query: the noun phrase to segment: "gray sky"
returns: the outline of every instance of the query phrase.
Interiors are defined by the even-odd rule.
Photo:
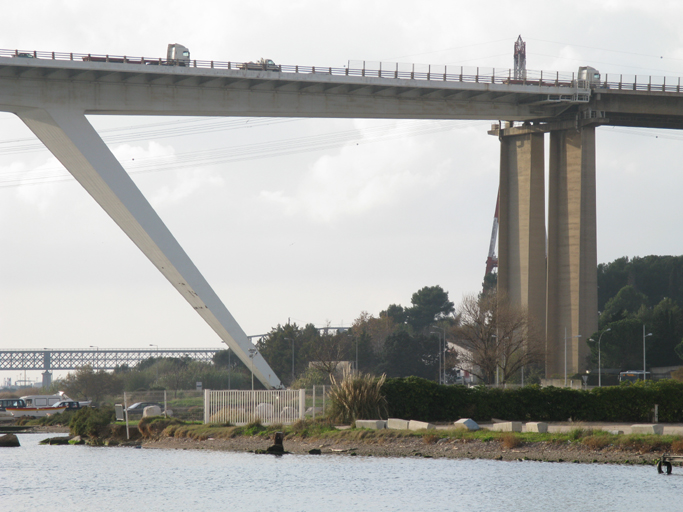
[[[364,310],[376,315],[390,303],[409,304],[412,293],[424,286],[441,285],[455,302],[479,290],[485,266],[497,190],[499,149],[497,139],[486,134],[491,122],[458,121],[185,119],[93,117],[89,118],[248,335],[265,333],[280,322],[348,325]],[[241,61],[272,57],[277,63],[342,67],[352,60],[511,68],[513,44],[520,33],[527,44],[527,67],[531,70],[571,72],[586,64],[610,74],[683,76],[683,45],[680,28],[683,4],[663,1],[492,1],[479,3],[383,1],[197,2],[120,1],[105,9],[86,1],[34,2],[28,17],[25,1],[4,1],[0,48],[163,57],[168,42],[185,44],[196,59]],[[38,348],[204,347],[220,346],[216,335],[92,200],[16,117],[0,112],[0,348]],[[606,262],[622,256],[683,253],[678,200],[683,184],[680,153],[683,133],[606,127],[597,130],[598,262]],[[1,372],[0,378],[19,376]]]

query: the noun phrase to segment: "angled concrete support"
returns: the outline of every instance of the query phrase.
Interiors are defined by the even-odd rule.
[[[540,132],[528,132],[523,128],[515,129],[506,130],[510,135],[501,136],[500,183],[498,291],[507,296],[512,303],[527,308],[543,333],[545,329],[546,308],[545,293],[546,288],[545,225],[544,144],[544,134]]]
[[[578,129],[552,131],[550,138],[548,237],[547,340],[548,347],[546,373],[547,377],[564,375],[565,365],[565,338],[567,347],[566,366],[568,376],[586,369],[588,351],[587,340],[597,329],[598,322],[597,299],[597,268],[595,126],[585,126]]]
[[[48,110],[37,108],[13,110],[97,202],[234,352],[267,388],[282,387],[279,379],[258,352],[250,359],[250,349],[254,348],[246,335],[120,164],[90,124],[83,113],[74,109],[53,107]]]

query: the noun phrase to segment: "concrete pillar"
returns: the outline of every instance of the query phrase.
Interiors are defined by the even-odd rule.
[[[544,135],[541,131],[536,133],[514,128],[504,131],[514,133],[518,130],[524,133],[501,136],[500,179],[499,241],[498,292],[506,294],[512,304],[527,308],[543,332],[545,328],[546,309],[545,200],[544,163]]]
[[[43,388],[47,388],[51,386],[52,382],[52,374],[50,371],[46,371],[42,373],[42,386]]]
[[[546,333],[547,337],[546,378],[564,377],[565,359],[565,327],[567,334],[567,375],[570,376],[587,368],[586,357],[588,353],[587,339],[597,330],[598,319],[597,308],[597,259],[595,157],[595,126],[586,126],[582,128],[550,131],[548,239],[547,313]]]

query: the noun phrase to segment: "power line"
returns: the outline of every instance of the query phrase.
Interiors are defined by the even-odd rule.
[[[481,121],[449,122],[442,121],[421,121],[410,126],[397,127],[393,124],[369,127],[362,130],[355,129],[311,136],[287,138],[279,140],[190,152],[160,157],[147,157],[139,158],[125,166],[129,174],[137,174],[168,171],[196,167],[255,160],[325,150],[343,146],[356,140],[356,145],[383,142],[407,136],[418,136],[447,131],[467,126],[481,123]],[[38,170],[5,173],[0,175],[0,188],[63,181],[73,179],[63,168],[54,167]]]

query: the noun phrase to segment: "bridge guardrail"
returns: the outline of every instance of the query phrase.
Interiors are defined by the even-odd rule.
[[[349,61],[349,65],[341,68],[325,66],[279,65],[279,73],[318,74],[338,76],[348,76],[389,79],[452,82],[479,83],[486,84],[585,88],[586,84],[576,79],[574,73],[549,72],[528,70],[525,79],[515,79],[512,69],[480,68],[468,68],[461,66],[427,65],[392,63],[387,67],[386,63],[372,63],[358,60],[358,67],[355,66],[356,61]],[[0,57],[112,63],[119,64],[158,65],[175,67],[165,59],[119,55],[13,50],[0,49]],[[189,67],[205,69],[245,70],[246,66],[245,62],[189,60]]]

